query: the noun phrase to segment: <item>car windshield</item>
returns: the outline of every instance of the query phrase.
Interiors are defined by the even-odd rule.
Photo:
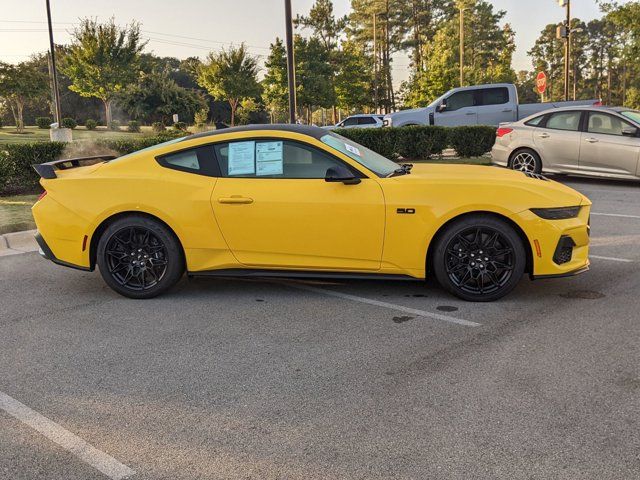
[[[621,111],[620,114],[637,123],[640,124],[640,111],[637,111],[629,110],[627,111]]]
[[[335,133],[331,132],[321,137],[320,140],[327,145],[351,158],[368,169],[372,171],[381,177],[386,177],[391,175],[399,168],[398,164],[367,148]]]

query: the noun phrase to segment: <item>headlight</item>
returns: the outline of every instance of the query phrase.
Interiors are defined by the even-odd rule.
[[[577,217],[580,211],[581,206],[575,206],[573,207],[549,208],[532,208],[531,211],[541,218],[548,220],[555,220],[568,219]]]

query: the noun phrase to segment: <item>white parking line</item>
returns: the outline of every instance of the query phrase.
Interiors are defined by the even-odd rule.
[[[592,212],[591,215],[598,216],[606,216],[623,218],[627,218],[640,219],[640,216],[636,215],[621,214],[603,213],[598,213]]]
[[[406,307],[403,306],[362,297],[320,288],[295,283],[286,282],[287,285],[299,289],[313,292],[353,301],[373,305],[406,313],[417,316],[425,317],[433,319],[461,325],[475,327],[482,324],[449,316]]]
[[[135,474],[136,472],[105,453],[97,449],[69,431],[6,394],[0,391],[0,408],[9,414],[37,431],[47,438],[76,456],[80,459],[114,480],[124,479]]]
[[[634,260],[622,258],[612,257],[593,255],[589,255],[589,258],[612,261],[620,262],[625,263],[634,263]]]

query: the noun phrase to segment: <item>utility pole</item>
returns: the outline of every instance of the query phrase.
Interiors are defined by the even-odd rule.
[[[289,121],[292,125],[296,123],[296,111],[297,107],[296,102],[296,90],[295,67],[293,32],[292,15],[291,0],[285,0],[286,33],[287,58],[288,78],[289,100]]]
[[[55,47],[53,37],[52,22],[51,18],[50,1],[46,0],[46,6],[48,22],[48,26],[50,45],[50,54],[51,64],[52,80],[55,111],[55,120],[58,124],[61,128],[61,107],[58,84],[57,77],[57,72],[55,56]]]
[[[464,86],[464,12],[466,9],[460,3],[459,7],[460,11],[459,22],[460,22],[459,31],[459,38],[460,42],[459,51],[460,76],[460,87]]]
[[[571,0],[566,0],[566,21],[567,35],[565,47],[565,82],[564,93],[565,101],[569,101],[569,94],[570,72],[570,65],[571,43],[571,15],[570,4]]]
[[[374,86],[374,113],[378,114],[378,69],[377,46],[377,27],[376,20],[377,14],[373,12],[373,46],[374,68],[374,78],[373,82]]]

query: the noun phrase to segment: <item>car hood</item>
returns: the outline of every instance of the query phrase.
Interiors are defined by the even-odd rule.
[[[394,178],[401,182],[446,185],[457,186],[479,191],[501,189],[506,192],[515,189],[528,192],[532,206],[544,208],[583,205],[591,205],[590,199],[573,189],[562,184],[545,178],[535,178],[528,176],[522,172],[491,166],[440,164],[418,164],[413,166],[410,175],[399,176]]]

